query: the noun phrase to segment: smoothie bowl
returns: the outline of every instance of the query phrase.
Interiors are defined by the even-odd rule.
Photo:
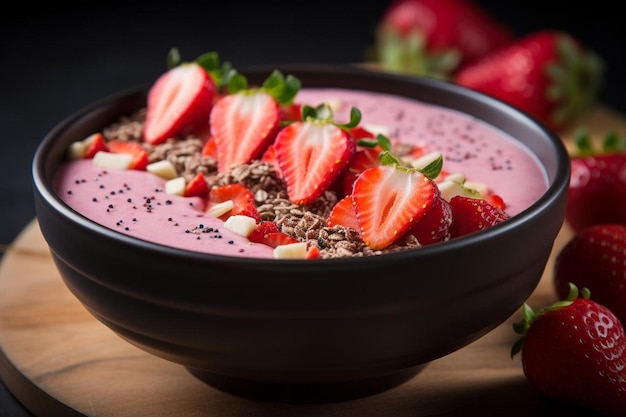
[[[127,341],[152,354],[186,367],[195,377],[219,389],[244,396],[296,402],[342,400],[378,393],[409,380],[430,362],[474,342],[503,322],[522,305],[538,283],[564,218],[570,159],[558,138],[526,115],[494,99],[441,81],[388,74],[353,66],[289,66],[241,69],[247,83],[240,93],[218,91],[204,111],[212,115],[191,131],[175,135],[155,121],[149,108],[177,96],[164,87],[156,100],[152,94],[158,82],[103,99],[64,120],[43,140],[33,160],[34,195],[39,224],[64,283],[95,317]],[[261,146],[247,146],[260,130],[240,126],[264,126],[268,98],[250,99],[252,86],[277,87],[293,100],[279,106],[280,119]],[[376,157],[356,168],[356,155],[375,152]],[[128,150],[139,143],[146,153]],[[228,143],[234,137],[246,137],[234,145]]]

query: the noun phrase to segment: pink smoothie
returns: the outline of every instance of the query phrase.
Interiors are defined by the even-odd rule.
[[[545,173],[534,156],[517,141],[493,127],[462,113],[396,96],[359,91],[332,89],[302,89],[296,101],[314,106],[326,101],[340,104],[334,114],[337,121],[347,121],[351,106],[357,107],[362,112],[362,123],[382,127],[388,132],[390,139],[417,145],[426,146],[428,150],[439,151],[444,155],[444,168],[447,172],[464,174],[469,181],[486,183],[493,192],[503,197],[510,215],[518,214],[538,199],[547,190],[547,179]],[[68,162],[61,167],[56,178],[55,187],[60,197],[72,208],[86,217],[111,229],[142,239],[178,248],[222,255],[273,258],[273,249],[265,245],[252,243],[247,239],[224,228],[224,223],[203,211],[204,204],[201,199],[169,195],[164,192],[165,180],[145,171],[119,170],[105,170],[92,164],[91,158]]]

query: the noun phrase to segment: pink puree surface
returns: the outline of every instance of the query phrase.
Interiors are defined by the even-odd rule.
[[[463,173],[469,181],[486,183],[492,191],[502,196],[507,205],[506,211],[512,215],[518,214],[538,199],[547,189],[546,175],[536,159],[525,147],[506,134],[481,121],[462,113],[395,96],[350,90],[326,89],[316,90],[302,89],[296,101],[314,106],[328,100],[341,105],[335,112],[335,120],[339,122],[347,121],[351,106],[357,107],[362,113],[362,124],[383,126],[392,140],[424,146],[430,151],[440,150],[444,156],[444,170],[453,173]],[[86,217],[111,229],[142,239],[178,248],[223,255],[273,258],[272,248],[260,244],[255,244],[223,227],[223,222],[203,212],[202,199],[168,195],[164,191],[165,180],[145,171],[106,171],[93,165],[90,159],[69,162],[63,165],[56,176],[55,187],[60,197],[72,208]]]

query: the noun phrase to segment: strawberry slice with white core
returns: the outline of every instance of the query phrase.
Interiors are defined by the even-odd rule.
[[[146,118],[143,133],[144,142],[156,145],[163,142],[167,139],[192,130],[201,124],[208,122],[216,91],[215,83],[205,68],[194,62],[182,64],[171,69],[160,76],[149,90],[147,99]]]
[[[366,244],[372,249],[377,250],[384,249],[402,237],[414,224],[425,216],[432,207],[438,192],[436,184],[427,176],[415,169],[401,166],[397,164],[389,164],[367,169],[361,173],[354,183],[352,195],[355,210],[358,222],[361,228],[361,236]]]
[[[286,183],[289,199],[296,204],[305,205],[314,202],[342,172],[354,155],[356,147],[354,139],[344,130],[332,123],[327,123],[316,121],[308,121],[304,122],[295,122],[281,130],[276,137],[274,145],[276,154],[276,159]]]
[[[250,91],[246,90],[226,95],[216,102],[211,113],[210,120],[211,133],[216,145],[218,166],[218,172],[226,172],[235,164],[247,163],[254,159],[258,158],[273,141],[279,126],[280,116],[279,104],[271,95],[261,90]]]

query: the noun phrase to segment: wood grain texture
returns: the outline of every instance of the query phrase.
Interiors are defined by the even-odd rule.
[[[64,285],[56,270],[36,221],[32,220],[5,254],[0,269],[0,376],[14,395],[36,416],[134,416],[166,417],[177,416],[344,416],[348,417],[391,416],[473,416],[496,415],[519,416],[581,416],[587,413],[542,398],[534,392],[524,377],[519,357],[510,358],[509,351],[516,338],[511,325],[522,317],[518,312],[500,326],[469,346],[433,362],[409,382],[386,392],[363,399],[329,404],[301,405],[263,402],[236,397],[219,391],[197,380],[182,367],[147,354],[123,340],[91,316]],[[553,252],[540,283],[527,302],[537,308],[556,300],[552,284],[553,257],[571,236],[571,231],[564,225],[555,243]],[[626,132],[626,124],[620,114],[599,106],[583,122],[597,138],[610,129]],[[565,134],[563,138],[570,145],[572,139]]]

